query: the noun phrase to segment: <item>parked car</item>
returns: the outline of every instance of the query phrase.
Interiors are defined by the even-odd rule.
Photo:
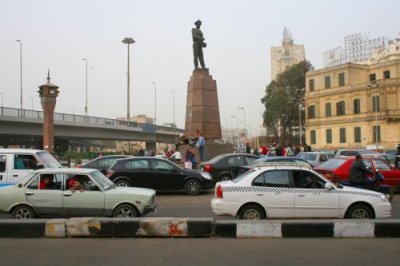
[[[285,157],[279,156],[277,157],[266,157],[260,158],[254,161],[250,164],[249,165],[241,166],[238,173],[239,175],[244,173],[256,167],[260,167],[266,165],[264,164],[283,163],[288,162],[292,163],[296,163],[296,164],[305,166],[306,167],[313,168],[313,165],[309,162],[303,159],[291,156]]]
[[[313,165],[313,167],[320,165],[320,164],[329,160],[329,156],[324,152],[301,152],[297,154],[296,157],[299,158],[303,159],[307,161]]]
[[[394,162],[395,164],[395,156],[387,154],[381,153],[374,153],[370,154],[362,154],[362,157],[365,158],[377,158],[381,159],[387,163],[394,168],[395,167]]]
[[[28,174],[34,170],[45,168],[58,168],[63,167],[51,154],[44,150],[28,149],[0,149],[0,184],[15,184]]]
[[[239,175],[240,167],[251,164],[251,163],[256,160],[260,158],[255,155],[244,153],[231,153],[229,154],[223,154],[215,157],[208,161],[200,163],[199,167],[201,171],[205,171],[211,174],[212,178],[216,181],[226,180],[230,180]]]
[[[106,174],[106,170],[112,165],[119,159],[131,157],[133,157],[129,155],[106,155],[108,156],[104,156],[96,158],[86,163],[76,166],[79,168],[91,168],[96,169],[100,171],[104,174]]]
[[[339,158],[334,158],[324,163],[319,166],[314,168],[314,170],[325,176],[327,178],[335,182],[346,181],[348,180],[351,165],[355,159],[355,157],[343,157]],[[369,167],[375,173],[377,168],[384,177],[383,184],[388,185],[395,189],[400,190],[400,170],[396,169],[391,166],[386,162],[381,159],[377,158],[371,158],[363,157],[363,161],[367,167]]]
[[[160,192],[170,192],[183,191],[190,195],[194,195],[198,194],[202,191],[209,190],[213,188],[215,184],[209,173],[190,169],[184,169],[172,162],[166,159],[153,157],[137,157],[133,158],[120,159],[107,170],[107,177],[119,186],[133,187],[140,187],[151,188]]]
[[[304,167],[288,165],[280,165],[255,168],[230,181],[218,182],[215,187],[215,195],[211,202],[213,212],[219,215],[226,215],[251,220],[271,218],[339,218],[362,219],[385,218],[391,216],[391,205],[387,198],[381,193],[350,187],[339,187],[312,170]]]
[[[334,155],[334,157],[342,157],[347,156],[347,157],[359,155],[360,154],[359,150],[355,149],[339,149],[339,151],[338,149]]]
[[[79,216],[94,217],[94,216],[131,217],[142,216],[155,210],[156,206],[155,197],[156,193],[154,190],[141,188],[126,188],[118,187],[100,172],[94,169],[62,168],[56,169],[43,169],[34,171],[27,176],[15,185],[0,187],[0,211],[3,212],[11,213],[13,218],[20,219],[26,219],[38,217],[75,217]],[[45,179],[50,180],[46,185]],[[77,184],[81,187],[76,189]]]

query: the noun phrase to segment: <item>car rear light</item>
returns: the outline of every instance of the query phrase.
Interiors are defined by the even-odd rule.
[[[210,164],[206,164],[205,166],[204,164],[204,171],[211,173],[212,168]]]
[[[107,169],[106,174],[107,177],[111,177],[115,172],[114,170],[108,170]]]
[[[223,198],[223,190],[221,185],[218,185],[216,188],[216,197],[219,198]]]

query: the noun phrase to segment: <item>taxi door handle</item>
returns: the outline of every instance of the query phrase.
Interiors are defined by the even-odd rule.
[[[26,191],[25,194],[29,196],[30,195],[34,195],[34,192],[32,191]]]
[[[299,194],[298,197],[305,197],[305,194]]]
[[[72,196],[72,192],[70,191],[66,191],[62,194],[65,196]]]
[[[264,196],[264,193],[258,193],[255,195],[260,196]]]

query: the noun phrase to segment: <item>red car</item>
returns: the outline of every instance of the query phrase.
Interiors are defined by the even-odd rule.
[[[325,176],[327,178],[335,182],[342,181],[347,181],[349,174],[351,165],[355,159],[354,157],[340,157],[338,158],[333,158],[324,163],[319,166],[314,168],[314,170]],[[383,160],[378,158],[363,158],[363,161],[367,167],[369,167],[375,173],[377,168],[383,174],[384,178],[383,184],[389,185],[398,191],[400,190],[400,170],[394,168],[387,163]]]

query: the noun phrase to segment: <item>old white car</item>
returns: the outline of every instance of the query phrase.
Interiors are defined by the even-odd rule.
[[[155,210],[156,206],[155,198],[156,192],[151,189],[126,187],[118,187],[98,170],[92,169],[64,168],[57,169],[43,169],[34,171],[16,184],[7,186],[0,187],[0,212],[4,212],[11,213],[13,218],[22,219],[26,219],[38,217],[77,217],[81,216],[92,217],[96,216],[129,217],[133,217],[142,216]]]
[[[291,218],[340,218],[361,219],[384,218],[391,216],[391,205],[384,194],[368,190],[349,187],[337,186],[310,168],[288,163],[270,163],[272,165],[255,168],[239,176],[231,181],[218,182],[215,187],[215,196],[211,202],[213,212],[219,215],[233,216],[242,219]]]

